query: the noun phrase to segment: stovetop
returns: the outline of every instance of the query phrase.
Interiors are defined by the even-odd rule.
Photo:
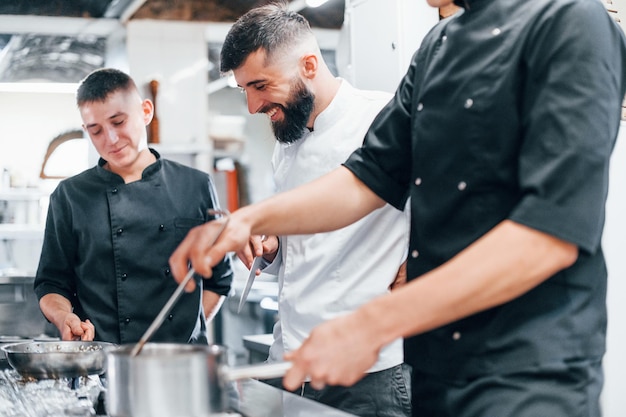
[[[11,369],[0,370],[0,417],[40,417],[85,416],[107,415],[98,413],[105,413],[103,407],[103,396],[104,388],[98,376],[90,376],[71,379],[67,378],[43,380],[31,380],[22,378],[17,372]]]
[[[42,380],[25,380],[14,369],[0,369],[0,417],[88,417],[109,416],[106,412],[106,379],[95,375],[85,377]],[[281,390],[256,380],[239,380],[234,385],[236,397],[230,400],[232,411],[220,414],[211,414],[212,417],[260,417],[293,416],[297,415],[323,417],[354,417],[354,416],[315,402]]]
[[[0,417],[88,417],[107,416],[105,400],[106,392],[106,381],[95,375],[77,378],[64,378],[39,380],[22,378],[14,369],[1,369],[0,374]],[[216,413],[214,417],[245,417],[235,412]]]

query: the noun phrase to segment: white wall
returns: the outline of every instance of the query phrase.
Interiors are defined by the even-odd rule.
[[[622,417],[626,415],[626,398],[624,386],[624,378],[626,374],[626,325],[624,321],[626,317],[626,304],[623,299],[626,291],[626,122],[622,122],[622,126],[612,158],[610,173],[610,181],[606,212],[606,220],[603,239],[604,250],[607,261],[608,275],[608,289],[607,302],[609,317],[607,343],[607,352],[604,364],[606,382],[603,397],[604,417]]]
[[[145,94],[149,97],[146,86],[153,78],[160,82],[156,103],[156,108],[160,125],[160,136],[162,144],[181,143],[209,143],[207,130],[208,98],[206,91],[208,64],[208,52],[205,36],[206,24],[183,22],[143,20],[133,20],[128,23],[126,40],[129,71],[140,88],[144,88]]]
[[[0,92],[0,114],[2,114],[2,123],[0,123],[0,168],[8,168],[13,176],[15,185],[26,186],[33,186],[39,183],[38,177],[48,143],[57,135],[65,131],[81,128],[81,119],[75,104],[74,93],[37,93],[15,92]]]

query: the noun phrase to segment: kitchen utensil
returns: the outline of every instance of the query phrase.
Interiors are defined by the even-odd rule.
[[[40,342],[23,342],[6,345],[1,348],[5,353],[9,364],[24,378],[48,379],[57,378],[71,378],[104,373],[106,369],[106,353],[118,346],[112,343],[88,341],[42,341]]]
[[[156,343],[147,343],[144,347],[141,355],[132,356],[133,345],[126,345],[107,353],[107,412],[110,417],[179,417],[206,416],[227,411],[229,407],[229,398],[236,395],[230,385],[234,381],[246,378],[269,378],[280,377],[291,367],[291,363],[287,362],[228,368],[227,348],[217,345],[199,345]]]
[[[194,267],[191,267],[187,274],[179,284],[175,290],[146,331],[135,345],[131,352],[132,357],[140,353],[145,344],[162,324],[170,310],[178,300],[183,292],[184,288],[195,273]],[[229,220],[229,212],[225,210],[209,209],[209,214],[213,215],[220,214],[226,218],[221,227],[212,244],[215,243],[227,225]]]
[[[248,295],[256,276],[256,270],[260,268],[262,261],[262,257],[256,257],[253,262],[243,291],[241,295],[238,307],[237,313],[240,313],[247,299]]]

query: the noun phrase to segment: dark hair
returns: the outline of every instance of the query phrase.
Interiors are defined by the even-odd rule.
[[[312,33],[308,21],[301,15],[288,9],[285,3],[273,3],[250,10],[238,19],[230,29],[225,39],[221,52],[220,61],[220,71],[224,73],[240,67],[249,55],[261,48],[267,53],[267,58],[271,57],[274,52],[296,43],[303,37]]]
[[[93,71],[89,74],[81,81],[76,94],[76,102],[79,107],[85,103],[99,101],[105,101],[109,94],[121,90],[127,91],[133,89],[137,89],[136,85],[132,78],[127,74],[119,70],[111,68],[104,68]]]

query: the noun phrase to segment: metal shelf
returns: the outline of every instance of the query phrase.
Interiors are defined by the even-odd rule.
[[[33,240],[38,239],[42,239],[44,232],[44,225],[38,224],[23,224],[5,223],[0,225],[0,240],[32,239]]]

